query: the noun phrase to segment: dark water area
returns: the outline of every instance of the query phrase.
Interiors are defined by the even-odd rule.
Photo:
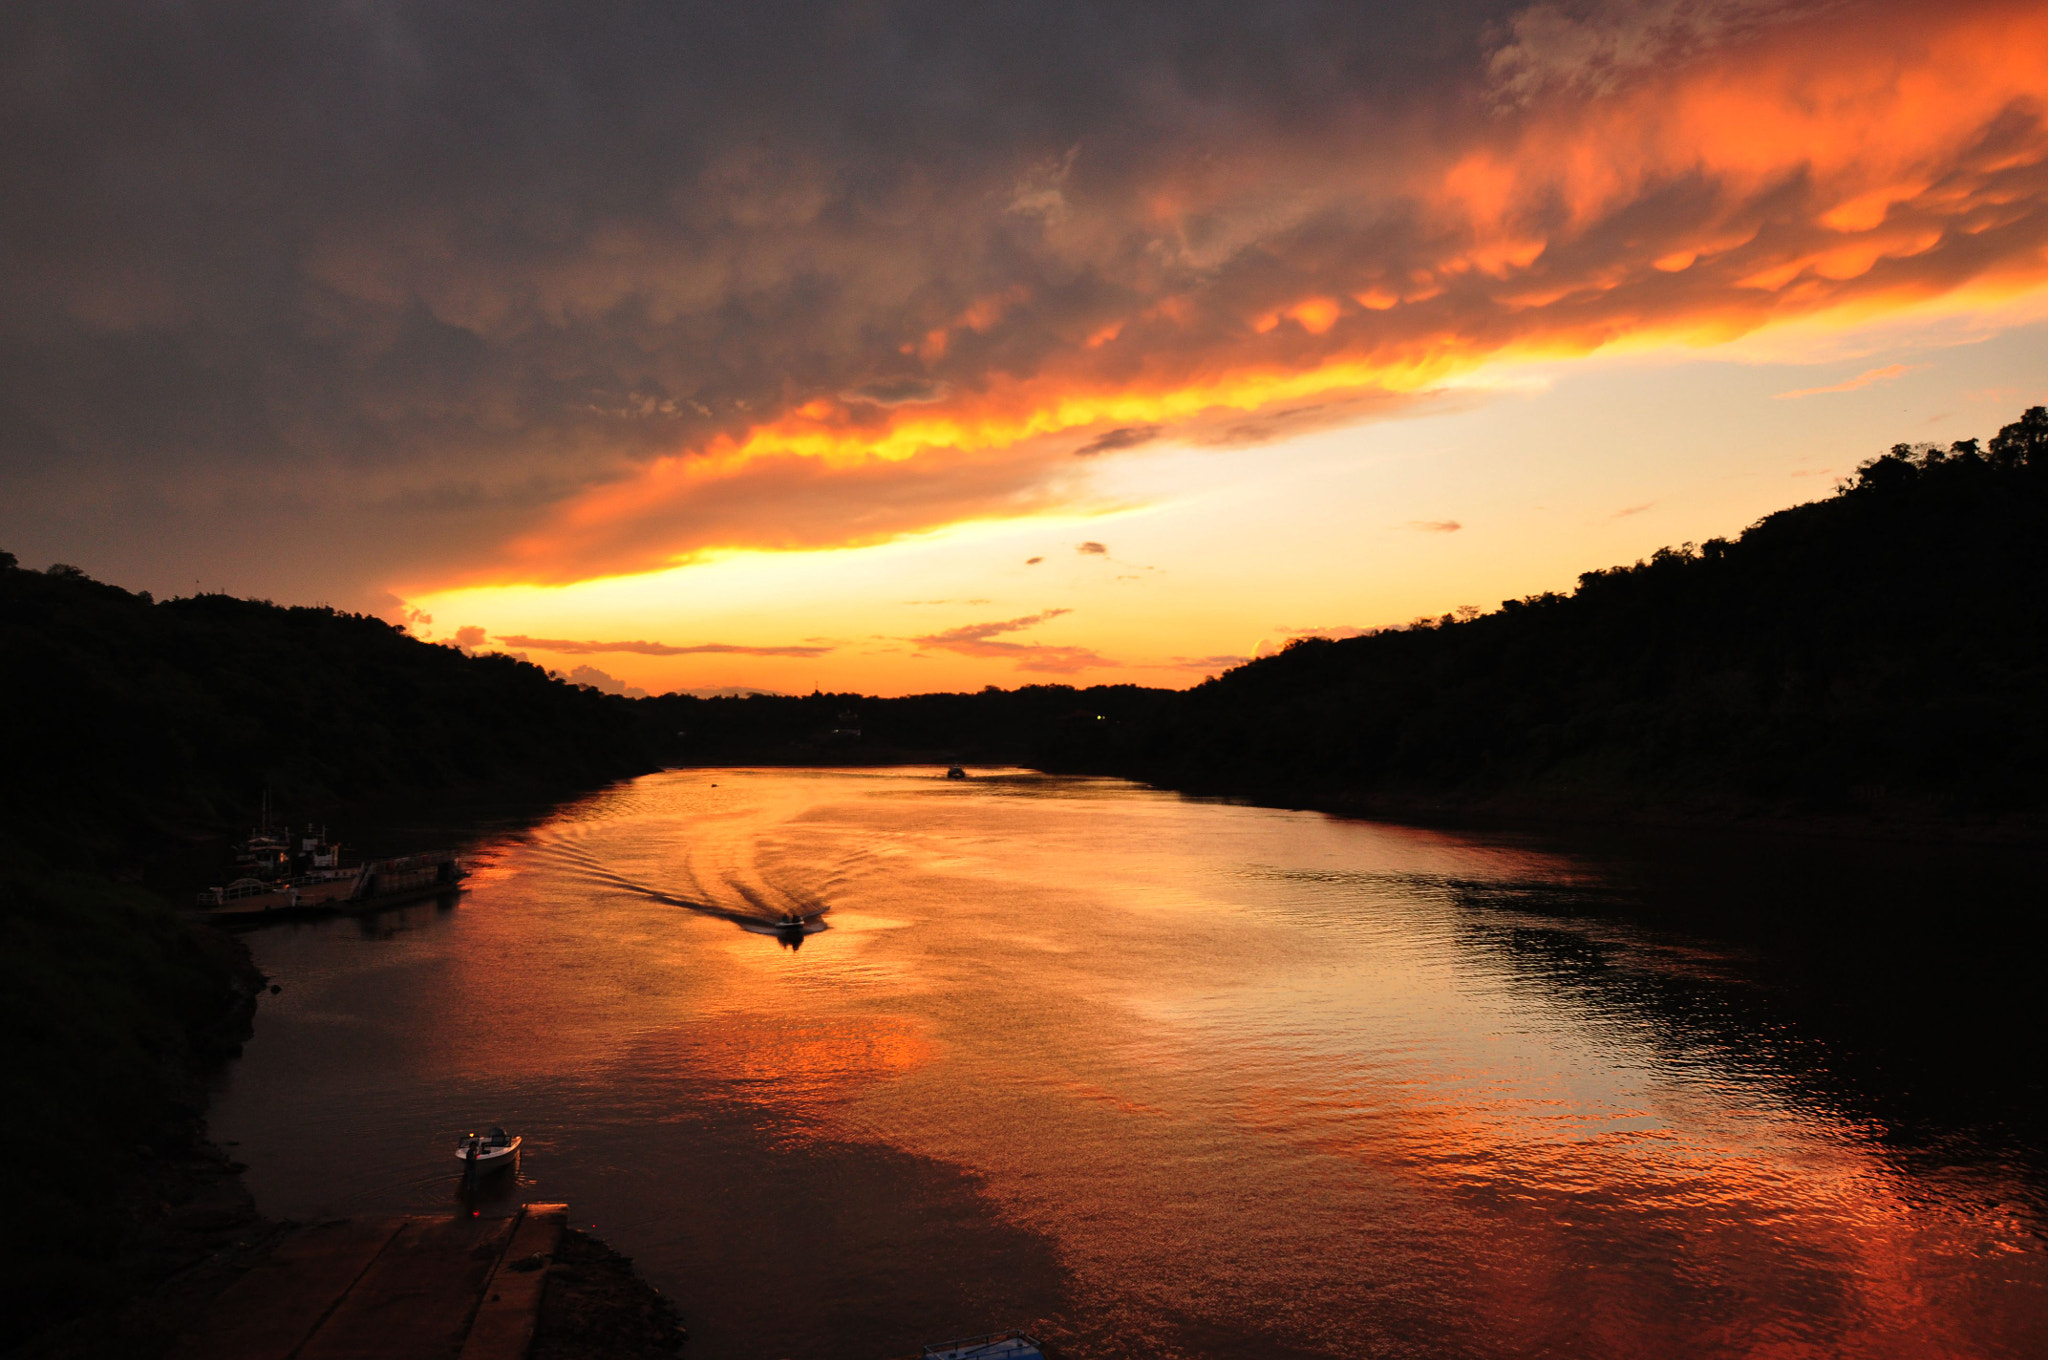
[[[212,1127],[237,1145],[263,1212],[290,1217],[457,1207],[456,1138],[496,1121],[527,1138],[513,1199],[564,1199],[684,1309],[694,1358],[912,1355],[924,1341],[1024,1324],[1075,1356],[2030,1356],[2048,1353],[2048,1123],[2044,1116],[2038,855],[1970,849],[1699,838],[1594,842],[1427,830],[1180,798],[1120,782],[1011,772],[960,782],[915,769],[678,771],[640,779],[477,841],[471,890],[453,903],[252,933],[258,963],[282,985],[217,1094]],[[822,911],[824,929],[796,938],[776,918]]]

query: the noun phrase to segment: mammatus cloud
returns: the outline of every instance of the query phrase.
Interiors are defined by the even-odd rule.
[[[862,403],[884,407],[929,404],[942,400],[950,393],[947,385],[928,378],[913,376],[873,380],[840,395],[841,399],[850,403]]]
[[[1069,673],[1117,664],[1086,647],[1000,640],[1002,635],[1020,632],[1071,612],[1063,607],[1009,620],[966,625],[910,639],[919,649],[947,651],[964,656],[1013,660],[1018,670],[1053,673]]]
[[[1914,370],[1915,366],[1903,364],[1892,364],[1886,366],[1870,369],[1838,384],[1794,390],[1776,394],[1777,399],[1795,399],[1809,396],[1853,391],[1896,378]]]
[[[1563,88],[1599,95],[1646,73],[1661,70],[1773,24],[1784,23],[1823,8],[1828,0],[1570,0],[1560,4],[1547,0],[1517,12],[1506,22],[1504,38],[1488,57],[1487,68],[1495,98],[1503,104],[1520,105],[1548,89]]]
[[[1146,427],[1243,443],[1377,392],[1381,401],[1411,399],[1487,358],[1508,353],[1577,353],[1623,339],[1724,340],[1773,321],[1833,310],[1857,316],[1960,287],[2033,288],[2048,276],[2048,140],[2040,93],[2048,88],[2048,18],[2024,7],[1988,5],[1955,12],[1892,6],[1864,10],[1851,30],[1822,15],[1749,22],[1757,7],[1670,11],[1677,35],[1614,50],[1657,53],[1658,79],[1585,81],[1400,148],[1357,142],[1370,116],[1303,153],[1245,140],[1221,175],[1193,181],[1137,158],[1130,182],[1092,181],[1086,143],[1063,187],[1067,226],[1037,246],[1123,288],[1048,328],[1077,299],[1024,281],[993,289],[912,347],[955,385],[959,397],[878,422],[812,403],[719,449],[738,464],[796,448],[839,469],[886,463],[901,475],[926,459],[964,468],[1001,447],[1050,475],[1024,451],[1063,429],[1113,444]],[[956,366],[1027,337],[1035,358],[970,376]],[[1141,279],[1101,251],[1117,240],[1151,261]],[[1131,216],[1132,196],[1165,208],[1165,218]],[[635,502],[632,514],[669,513],[660,497]],[[1289,209],[1246,214],[1246,199]]]
[[[1247,444],[1410,407],[1489,359],[1584,353],[1617,343],[1717,342],[1785,319],[1861,318],[1939,295],[2008,296],[2048,281],[2048,14],[2036,3],[1871,0],[1848,12],[1757,0],[1462,0],[1433,7],[1206,0],[1001,10],[938,3],[840,9],[758,0],[744,24],[700,8],[620,0],[567,25],[543,0],[502,0],[482,23],[468,4],[162,7],[139,0],[24,0],[0,13],[0,117],[22,134],[0,142],[10,208],[0,219],[0,468],[11,490],[0,525],[62,523],[120,553],[237,553],[353,571],[413,598],[460,583],[561,582],[646,570],[721,549],[872,543],[950,523],[1073,507],[1104,460],[1152,439]]]
[[[719,643],[675,645],[646,641],[586,641],[542,638],[514,634],[494,636],[496,641],[511,646],[560,655],[584,655],[614,653],[626,653],[650,656],[671,656],[715,654],[792,657],[818,657],[836,649],[830,645],[759,646]]]

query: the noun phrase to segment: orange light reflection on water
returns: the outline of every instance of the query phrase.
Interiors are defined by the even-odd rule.
[[[2048,1340],[2048,1267],[2027,1173],[1990,1155],[1952,1173],[1892,1157],[1873,1127],[1813,1094],[1823,1078],[1756,1038],[1780,1026],[1740,954],[1486,903],[1532,884],[1561,901],[1601,887],[1597,872],[1534,850],[1293,813],[1188,802],[1105,780],[941,779],[938,771],[676,771],[592,798],[498,856],[469,900],[390,942],[424,977],[394,995],[423,1011],[489,1019],[404,1051],[416,1092],[483,1082],[520,1095],[538,1136],[537,1193],[585,1202],[657,1281],[700,1309],[737,1308],[767,1356],[835,1323],[806,1301],[868,1291],[885,1268],[943,1280],[958,1255],[885,1262],[848,1237],[853,1219],[880,1213],[867,1148],[967,1181],[980,1207],[931,1209],[976,1242],[1002,1232],[1048,1243],[1060,1267],[1030,1319],[1083,1355],[2021,1356]],[[803,1252],[804,1285],[764,1307],[692,1294],[739,1234],[759,1232]],[[792,951],[715,913],[822,900],[832,927]],[[329,1098],[276,1070],[266,1112]],[[708,1160],[735,1139],[781,1159],[773,1172]],[[917,1216],[920,1191],[890,1190],[885,1213]]]

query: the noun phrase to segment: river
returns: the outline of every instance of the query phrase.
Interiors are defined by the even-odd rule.
[[[908,1356],[924,1342],[1021,1324],[1075,1356],[1894,1357],[2048,1355],[2048,1266],[2036,911],[2030,866],[1981,854],[1746,842],[1644,849],[1435,831],[1189,799],[1117,781],[993,771],[962,782],[918,770],[688,770],[643,777],[476,844],[460,900],[250,934],[258,963],[280,985],[214,1097],[213,1134],[235,1143],[261,1211],[279,1217],[455,1209],[457,1137],[496,1121],[526,1138],[515,1198],[565,1201],[684,1310],[693,1360]],[[826,913],[795,949],[764,924],[790,909]]]

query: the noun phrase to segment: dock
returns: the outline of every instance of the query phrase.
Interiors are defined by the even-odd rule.
[[[566,1204],[530,1204],[504,1219],[449,1216],[335,1220],[298,1227],[215,1298],[171,1351],[172,1360],[522,1360],[532,1347],[544,1288],[567,1223]]]
[[[461,892],[465,869],[451,853],[439,852],[373,861],[344,871],[330,871],[323,876],[273,880],[243,879],[225,888],[209,889],[198,894],[195,911],[200,918],[231,929],[285,921],[316,919],[333,915],[370,912]]]

